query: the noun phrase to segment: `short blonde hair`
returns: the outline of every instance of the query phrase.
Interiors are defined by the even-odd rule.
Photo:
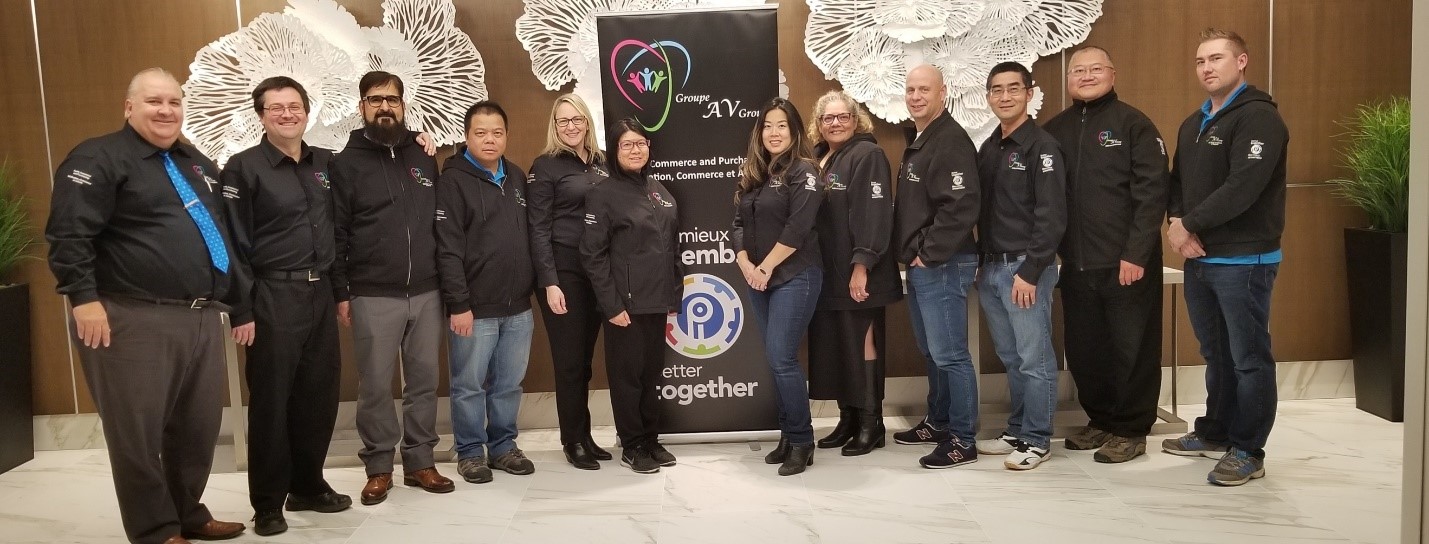
[[[855,121],[854,133],[873,133],[873,124],[867,111],[845,92],[837,90],[833,90],[826,93],[816,100],[807,129],[807,135],[812,146],[823,142],[822,136],[819,130],[821,119],[830,103],[836,100],[842,101],[853,116]]]
[[[1248,54],[1248,47],[1245,40],[1237,33],[1233,31],[1210,27],[1201,32],[1199,44],[1214,40],[1221,39],[1227,40],[1231,45],[1232,49],[1237,55]]]
[[[590,162],[595,163],[603,160],[603,154],[599,148],[594,128],[594,120],[586,103],[577,95],[573,93],[567,93],[558,97],[553,104],[548,119],[548,127],[545,147],[541,150],[541,155],[555,155],[565,151],[579,156],[575,149],[567,145],[561,141],[557,132],[556,119],[556,111],[562,103],[568,104],[577,110],[578,114],[586,118],[586,131],[583,141],[584,146],[590,155]]]

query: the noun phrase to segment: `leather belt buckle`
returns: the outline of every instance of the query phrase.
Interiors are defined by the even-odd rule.
[[[206,308],[209,304],[210,301],[206,299],[194,299],[189,306],[191,310],[192,309],[199,309]]]
[[[320,280],[321,278],[315,270],[310,269],[306,271],[307,275],[307,281],[311,282],[315,282]]]

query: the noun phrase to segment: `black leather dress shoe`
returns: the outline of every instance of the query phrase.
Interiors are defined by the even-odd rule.
[[[288,526],[281,511],[277,509],[258,511],[254,518],[254,532],[260,536],[269,536],[282,533],[288,530]]]
[[[287,511],[313,511],[323,513],[333,513],[343,511],[351,507],[352,502],[349,496],[330,491],[318,495],[306,496],[291,494],[287,499],[285,507]]]
[[[606,450],[601,448],[591,437],[587,437],[584,444],[586,447],[597,460],[604,461],[608,461],[613,459],[613,455]]]
[[[600,468],[597,458],[585,443],[577,442],[578,443],[568,444],[563,446],[563,451],[567,460],[576,468],[586,470],[596,470]]]

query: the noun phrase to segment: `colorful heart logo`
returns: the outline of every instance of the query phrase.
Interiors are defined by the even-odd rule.
[[[631,39],[620,42],[612,49],[609,60],[609,70],[615,86],[626,100],[639,111],[635,116],[646,130],[653,132],[658,131],[668,119],[675,93],[674,73],[679,60],[683,60],[684,73],[679,82],[679,88],[685,88],[692,72],[692,60],[688,50],[680,43],[668,40],[647,42]],[[652,113],[657,110],[661,111],[655,123],[647,123],[647,119],[656,118]],[[683,59],[671,59],[671,53],[682,55]],[[620,64],[623,54],[630,55]]]

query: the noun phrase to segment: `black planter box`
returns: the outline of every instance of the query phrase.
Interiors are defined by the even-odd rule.
[[[1349,295],[1356,404],[1358,408],[1393,422],[1403,422],[1406,315],[1407,234],[1348,228],[1344,230]]]
[[[0,287],[0,474],[34,458],[32,393],[31,386],[31,353],[29,297],[28,284]]]

